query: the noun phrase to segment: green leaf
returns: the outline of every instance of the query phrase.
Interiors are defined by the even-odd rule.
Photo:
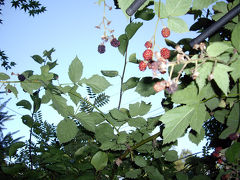
[[[92,113],[91,115],[84,112],[80,112],[82,113],[78,113],[76,116],[77,119],[83,127],[89,131],[94,132],[95,132],[96,122],[94,115]]]
[[[69,117],[67,116],[71,115],[67,109],[67,103],[66,105],[67,100],[61,96],[59,95],[54,95],[56,94],[52,95],[52,102],[51,106],[56,110],[57,110],[58,113],[64,117]]]
[[[125,29],[125,34],[127,35],[128,39],[129,40],[134,36],[137,31],[143,24],[144,23],[137,22],[139,23],[135,23],[131,22],[133,23],[128,24]]]
[[[118,145],[119,144],[123,144],[127,143],[128,134],[124,131],[123,132],[119,132],[117,140]]]
[[[76,124],[73,120],[66,118],[63,120],[59,122],[61,123],[58,123],[56,131],[57,136],[60,142],[61,143],[65,143],[70,141],[76,136],[78,132],[78,128]]]
[[[105,142],[101,144],[100,149],[104,151],[111,149],[115,147],[116,147],[116,141],[105,141]]]
[[[138,118],[132,118],[128,120],[128,125],[133,127],[137,127],[136,128],[145,126],[147,122],[146,121],[145,119],[141,117],[136,117]]]
[[[41,99],[39,98],[39,94],[37,93],[29,96],[31,97],[31,98],[33,102],[33,113],[35,113],[40,109],[41,103]]]
[[[160,1],[160,8],[159,6],[159,2],[155,1],[154,2],[154,10],[156,15],[160,18],[167,18],[168,16],[168,15],[165,4]],[[159,8],[160,10],[160,15],[159,12]]]
[[[143,158],[145,157],[140,156],[136,156],[135,158],[134,156],[134,161],[137,166],[141,167],[145,167],[147,165],[147,161]]]
[[[31,110],[32,106],[30,102],[26,100],[22,100],[17,103],[16,104],[17,106],[21,106],[26,109]]]
[[[18,92],[16,88],[16,87],[13,86],[9,84],[5,87],[6,90],[10,89],[8,90],[12,90],[11,91],[16,97],[17,99]]]
[[[145,171],[147,174],[150,180],[164,180],[164,178],[160,173],[158,169],[153,166],[147,166],[143,169],[145,169]]]
[[[82,74],[83,70],[83,66],[81,62],[78,58],[77,55],[71,63],[69,67],[68,75],[69,75],[70,80],[74,83],[76,83],[80,81]]]
[[[204,64],[199,68],[198,69],[199,75],[196,79],[196,82],[199,88],[199,91],[201,91],[201,90],[206,84],[206,80],[210,74],[212,70],[213,63],[208,62]]]
[[[49,70],[53,69],[57,64],[58,66],[57,61],[57,60],[53,62],[47,62],[48,67],[49,65]]]
[[[189,133],[189,140],[195,144],[197,145],[203,140],[205,135],[205,131],[204,128],[201,127],[201,129],[199,133],[194,132],[196,131],[191,130]]]
[[[7,80],[11,78],[6,74],[1,72],[0,75],[0,80]]]
[[[79,148],[74,154],[75,157],[83,155],[86,153],[87,154],[88,149],[89,151],[89,146],[84,146],[80,148]]]
[[[68,93],[69,96],[76,106],[80,101],[81,97],[82,96],[78,93],[77,92],[78,86],[74,85]]]
[[[153,11],[153,9],[144,8],[144,9],[137,11],[134,16],[135,16],[135,19],[139,18],[144,20],[148,21],[153,19],[155,15]]]
[[[34,61],[35,61],[40,64],[41,64],[45,61],[44,60],[41,56],[37,55],[33,55],[32,57]]]
[[[97,75],[93,75],[91,78],[87,79],[84,81],[87,86],[91,87],[93,92],[97,94],[98,93],[100,93],[107,89],[111,84],[105,79],[105,77]]]
[[[194,112],[193,112],[190,120],[190,124],[191,128],[195,130],[198,134],[199,133],[203,124],[205,120],[206,114],[206,109],[204,104],[203,103],[197,104],[193,106],[190,106],[194,108]]]
[[[217,108],[218,106],[219,108],[220,100],[217,98],[213,98],[205,102],[206,105],[211,111]]]
[[[103,75],[107,77],[114,77],[118,76],[118,71],[102,71],[104,70],[101,71],[102,75]]]
[[[229,66],[233,69],[232,72],[230,74],[234,81],[236,82],[240,77],[240,70],[239,72],[240,66],[240,58],[239,58]]]
[[[130,169],[129,171],[125,173],[125,176],[126,178],[135,179],[139,177],[141,173],[141,169]]]
[[[175,161],[179,158],[178,157],[177,151],[173,150],[169,150],[171,151],[167,151],[165,154],[165,157],[166,161],[174,162]]]
[[[205,98],[206,99],[212,98],[212,97],[216,95],[212,86],[211,83],[209,83],[201,89],[199,93],[199,99],[201,100]]]
[[[240,154],[240,143],[238,142],[234,142],[234,144],[233,144],[227,149],[226,153],[226,157],[228,162],[231,163],[237,164],[238,160],[239,162]]]
[[[175,49],[175,48],[177,44],[174,42],[166,38],[165,39],[165,43],[169,46]]]
[[[126,114],[123,112],[122,112],[119,110],[115,108],[111,110],[110,109],[110,113],[113,118],[119,121],[126,121],[128,118],[127,114]]]
[[[240,116],[240,110],[239,103],[235,103],[233,107],[232,108],[227,120],[227,125],[228,127],[223,131],[219,137],[222,139],[223,139],[227,138],[230,134],[235,133],[238,128],[237,124],[239,123],[238,120],[239,122],[238,118],[235,118]]]
[[[25,143],[23,142],[16,142],[12,144],[11,145],[9,151],[9,155],[10,157],[16,154],[17,150],[25,145]]]
[[[193,82],[192,84],[188,86],[182,90],[176,91],[172,96],[172,101],[177,104],[187,104],[189,105],[199,103],[199,99],[197,94],[198,92],[198,90],[195,84]]]
[[[32,127],[34,122],[33,118],[29,115],[23,115],[21,118],[23,123],[29,127],[31,128]]]
[[[139,94],[144,97],[148,97],[152,95],[156,94],[156,93],[153,88],[154,84],[159,80],[155,79],[152,79],[152,77],[145,77],[141,79],[138,83],[135,91]]]
[[[165,124],[165,128],[163,131],[163,136],[164,144],[174,141],[179,137],[182,136],[189,124],[191,120],[191,118],[195,110],[195,108],[194,107],[186,106],[181,106],[168,111],[162,116],[161,115],[160,121],[164,123]]]
[[[140,60],[139,61],[136,57],[136,53],[134,53],[130,55],[129,58],[129,62],[137,64],[139,64]]]
[[[107,141],[111,141],[111,140],[115,139],[115,137],[113,129],[108,123],[103,123],[99,125],[98,125],[95,130],[95,134],[96,140],[100,142],[101,143],[103,143]]]
[[[51,56],[54,51],[55,53],[55,49],[53,48],[52,47],[49,51],[45,50],[44,49],[43,56],[43,57],[47,57],[50,61],[52,61],[52,57]]]
[[[131,89],[137,86],[138,82],[139,82],[140,78],[134,77],[129,78],[124,84],[123,82],[122,90],[125,91],[129,89]]]
[[[103,170],[107,165],[108,161],[108,156],[105,152],[99,151],[92,157],[91,162],[91,164],[94,166],[97,171]]]
[[[100,6],[103,1],[104,3],[104,0],[98,0],[98,5]]]
[[[214,116],[217,121],[223,124],[224,124],[225,120],[226,117],[229,111],[225,109],[221,109],[221,110],[214,111]]]
[[[182,172],[177,172],[176,175],[177,180],[188,180],[188,178],[187,174],[186,174]]]
[[[210,5],[218,0],[194,0],[193,3],[192,9],[195,10],[202,10],[204,8],[208,8],[209,6]]]
[[[195,176],[190,180],[211,180],[208,176],[202,175],[197,175],[199,176]]]
[[[225,95],[227,95],[227,93],[229,89],[229,77],[228,72],[233,70],[232,69],[232,68],[226,65],[225,65],[218,63],[217,63],[214,70],[213,74],[214,78],[214,80],[217,84],[220,89],[222,90]]]
[[[186,14],[189,10],[191,6],[192,2],[192,0],[166,0],[166,10],[168,15],[175,16],[181,16]]]
[[[129,107],[130,114],[132,117],[139,116],[137,115],[142,116],[148,113],[151,108],[151,103],[146,104],[145,102],[141,101],[141,103],[138,102],[134,104],[130,104]]]
[[[236,25],[235,26],[232,32],[231,36],[231,40],[233,45],[237,50],[240,54],[240,32],[239,34],[240,30],[240,23],[239,23]]]
[[[182,19],[177,17],[169,17],[168,20],[168,25],[169,29],[177,33],[182,33],[187,32],[189,31],[187,23]]]
[[[33,90],[38,90],[42,85],[42,84],[39,80],[39,75],[33,75],[31,76],[27,79],[25,81],[21,82],[21,87],[30,94],[34,93],[33,92]]]
[[[212,43],[208,46],[206,52],[207,50],[208,55],[211,57],[216,57],[223,53],[232,49],[234,48],[229,44],[225,42],[214,42]]]
[[[222,2],[215,2],[217,3],[213,6],[213,10],[217,12],[227,13],[228,11],[227,4],[226,3],[221,1]]]
[[[124,56],[127,49],[128,44],[129,40],[127,35],[125,34],[121,34],[123,35],[120,35],[118,39],[120,42],[120,46],[118,48],[119,52]]]

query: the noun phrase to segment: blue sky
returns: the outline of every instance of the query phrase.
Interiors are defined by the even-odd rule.
[[[54,47],[56,50],[53,54],[53,58],[58,60],[58,65],[54,70],[59,76],[60,83],[68,83],[70,81],[67,75],[68,67],[73,59],[77,55],[84,65],[83,76],[88,77],[94,74],[100,74],[100,70],[117,70],[121,75],[123,70],[124,57],[120,54],[116,48],[111,47],[109,43],[106,46],[106,52],[102,54],[97,53],[97,47],[101,42],[101,37],[104,31],[93,27],[101,23],[103,12],[103,6],[99,6],[92,1],[87,1],[71,0],[67,1],[51,0],[52,1],[41,1],[48,8],[45,13],[32,17],[22,11],[13,9],[8,1],[3,8],[2,17],[3,23],[0,27],[0,48],[9,56],[10,60],[17,63],[16,67],[8,71],[3,70],[1,71],[10,74],[11,72],[18,73],[31,69],[38,74],[40,71],[38,64],[32,60],[31,56],[35,54],[42,55],[43,50],[49,50]],[[29,111],[16,107],[15,103],[23,99],[30,99],[25,93],[21,92],[17,101],[11,93],[3,97],[7,99],[13,97],[7,106],[18,113],[8,110],[10,114],[15,114],[14,120],[6,123],[7,130],[12,132],[21,129],[17,136],[28,136],[29,129],[22,124],[20,114],[29,114]],[[128,54],[136,53],[138,58],[142,58],[142,52],[145,50],[144,43],[152,37],[156,22],[156,18],[152,21],[148,22],[144,22],[144,24],[130,42]],[[128,104],[143,101],[152,103],[152,107],[148,116],[155,116],[163,112],[161,105],[161,100],[163,93],[158,93],[155,97],[145,98],[140,96],[132,90],[128,90],[123,96],[122,107],[128,108]],[[107,18],[112,21],[110,27],[115,30],[114,35],[117,37],[124,33],[124,30],[129,21],[121,11],[113,9],[112,11],[106,11]],[[120,78],[108,78],[112,86],[107,89],[106,94],[110,95],[110,103],[102,109],[104,112],[118,106],[120,83]],[[128,63],[126,71],[125,81],[132,76],[141,77],[153,75],[150,71],[139,72],[137,64]],[[43,119],[56,124],[62,119],[49,105],[42,106]],[[194,153],[202,149],[188,143],[186,138],[182,138],[177,149],[178,150],[186,148],[191,149]],[[172,33],[169,39],[176,42],[183,38],[197,36],[193,33],[189,32],[182,34]],[[159,25],[157,35],[157,44],[161,47],[166,46],[164,40],[160,35],[161,25]],[[193,17],[190,16],[185,18],[189,25],[193,23]],[[107,4],[114,7],[112,1],[106,0]],[[82,94],[87,93],[83,87]],[[13,80],[17,78],[13,76]]]

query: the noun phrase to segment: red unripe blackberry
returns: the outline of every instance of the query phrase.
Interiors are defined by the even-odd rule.
[[[147,63],[143,61],[142,60],[139,64],[139,70],[141,71],[145,71],[147,66]]]
[[[7,92],[9,93],[13,92],[9,89],[7,89]]]
[[[148,49],[144,51],[143,54],[143,58],[148,61],[151,60],[152,60],[153,53],[151,49]]]
[[[147,48],[152,48],[152,42],[151,41],[147,41],[144,46]]]
[[[216,147],[215,150],[215,152],[220,152],[222,149],[222,147]]]
[[[98,47],[98,51],[101,55],[102,54],[105,52],[105,45],[104,44],[100,44]]]
[[[212,154],[213,156],[217,158],[221,156],[220,155],[219,152],[214,151]]]
[[[166,48],[162,48],[160,52],[162,57],[165,59],[168,59],[170,56],[170,50]]]
[[[170,29],[166,27],[164,27],[161,32],[162,36],[165,38],[169,37],[170,35]]]
[[[19,75],[18,76],[19,81],[24,81],[26,79],[24,75],[21,74]]]
[[[110,42],[110,44],[114,47],[119,47],[120,45],[120,41],[115,38],[113,38]]]

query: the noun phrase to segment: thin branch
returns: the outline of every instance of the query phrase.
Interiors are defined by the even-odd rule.
[[[127,155],[132,151],[145,144],[155,139],[162,134],[160,133],[162,132],[159,132],[143,140],[132,147],[128,148],[124,153],[125,154],[123,154],[118,158],[122,160],[125,158],[126,158]]]
[[[122,99],[123,93],[123,83],[126,69],[127,61],[127,57],[128,43],[127,46],[125,54],[125,58],[123,70],[121,78],[120,91],[119,99],[118,110],[120,109]]]

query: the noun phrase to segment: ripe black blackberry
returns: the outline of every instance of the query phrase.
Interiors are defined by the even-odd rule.
[[[101,55],[102,54],[105,52],[105,45],[104,44],[100,44],[98,47],[98,51]]]
[[[26,79],[24,75],[20,74],[18,76],[19,81],[24,81]]]
[[[110,42],[110,44],[114,47],[119,47],[120,45],[120,41],[119,41],[115,38],[113,38]]]

